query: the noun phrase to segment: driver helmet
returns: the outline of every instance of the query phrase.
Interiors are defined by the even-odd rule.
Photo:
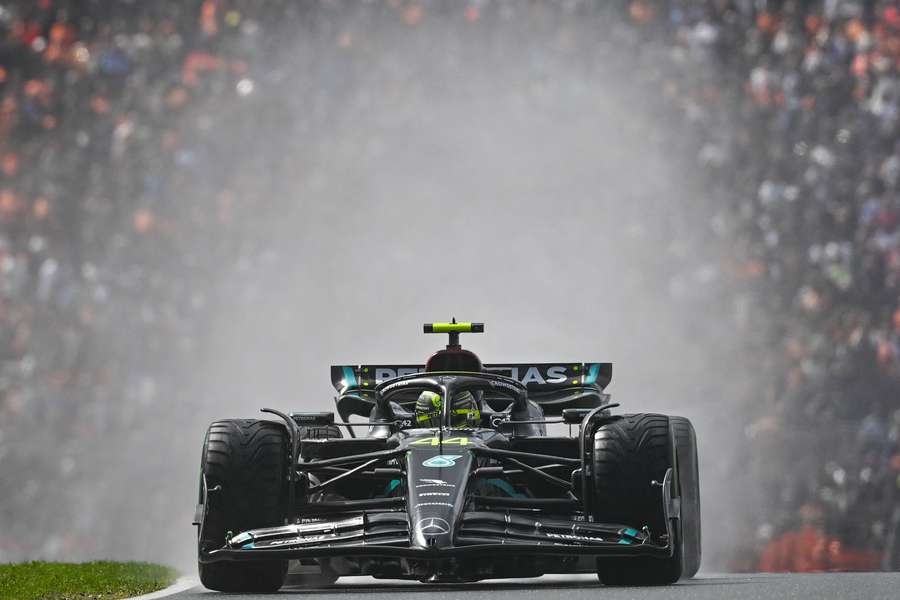
[[[454,428],[470,429],[479,427],[481,422],[481,415],[476,401],[472,393],[467,391],[454,394],[451,404],[449,416],[450,420],[449,427]],[[441,395],[431,391],[423,391],[417,399],[415,410],[416,426],[423,428],[433,428],[440,427],[443,402]]]

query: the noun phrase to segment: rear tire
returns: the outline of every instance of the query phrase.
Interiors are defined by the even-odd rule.
[[[289,451],[289,437],[283,425],[269,421],[243,419],[218,421],[211,424],[205,438],[201,462],[201,503],[203,499],[202,480],[204,475],[209,491],[198,541],[200,551],[209,551],[225,546],[226,532],[236,533],[257,528],[283,525],[287,466]],[[277,591],[283,584],[288,562],[284,560],[255,561],[249,562],[230,561],[211,563],[198,563],[200,579],[206,588],[223,592],[250,592],[261,593]],[[219,491],[210,491],[219,486]]]
[[[647,526],[655,538],[667,531],[663,500],[662,488],[650,484],[654,480],[662,482],[668,469],[672,467],[677,496],[678,466],[674,435],[667,416],[656,414],[627,415],[599,427],[594,434],[594,442],[592,472],[594,499],[594,517],[596,521],[629,525],[637,529]],[[673,523],[674,539],[670,540],[675,549],[671,557],[663,558],[639,556],[599,558],[597,562],[597,575],[605,585],[666,585],[678,581],[682,574],[682,551],[681,536],[677,526],[680,521],[676,519]]]
[[[698,456],[696,435],[693,425],[687,418],[672,415],[670,422],[674,430],[678,459],[681,493],[681,514],[683,542],[683,559],[684,563],[683,578],[691,578],[699,571],[702,553],[701,540],[701,515]]]

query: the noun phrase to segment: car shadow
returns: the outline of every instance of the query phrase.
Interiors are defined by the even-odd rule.
[[[286,586],[281,589],[280,593],[348,594],[391,593],[470,592],[468,593],[526,590],[533,592],[541,589],[552,590],[605,588],[605,586],[594,578],[590,579],[566,580],[556,579],[546,580],[537,578],[532,580],[503,581],[491,580],[467,583],[438,583],[400,582],[388,580],[369,583],[354,583],[342,584],[339,580],[335,585],[319,587]],[[680,581],[675,585],[679,587],[736,585],[750,584],[759,581],[743,576],[713,576]],[[644,588],[649,586],[624,586],[628,587]]]

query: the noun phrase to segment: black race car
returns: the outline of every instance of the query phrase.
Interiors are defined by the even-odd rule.
[[[286,582],[328,585],[341,576],[359,575],[440,583],[564,573],[596,573],[605,585],[662,585],[695,575],[700,565],[700,509],[697,448],[694,430],[688,419],[657,414],[613,414],[609,395],[602,391],[611,380],[611,363],[485,364],[459,344],[460,332],[483,332],[483,323],[426,323],[425,333],[449,333],[451,343],[422,365],[332,366],[337,413],[291,413],[262,408],[281,420],[240,419],[212,422],[203,445],[197,514],[199,575],[205,587],[223,591],[273,591]],[[548,435],[548,424],[564,433],[569,435]]]

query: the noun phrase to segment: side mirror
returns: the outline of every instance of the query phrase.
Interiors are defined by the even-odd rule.
[[[593,408],[567,408],[562,410],[562,415],[564,423],[572,425],[580,425],[585,417],[597,407]],[[613,408],[620,406],[618,403],[612,403],[603,405],[601,413]],[[611,413],[605,413],[608,415]]]
[[[567,408],[562,410],[562,415],[564,423],[571,425],[575,425],[580,424],[586,415],[594,409],[584,408]]]

